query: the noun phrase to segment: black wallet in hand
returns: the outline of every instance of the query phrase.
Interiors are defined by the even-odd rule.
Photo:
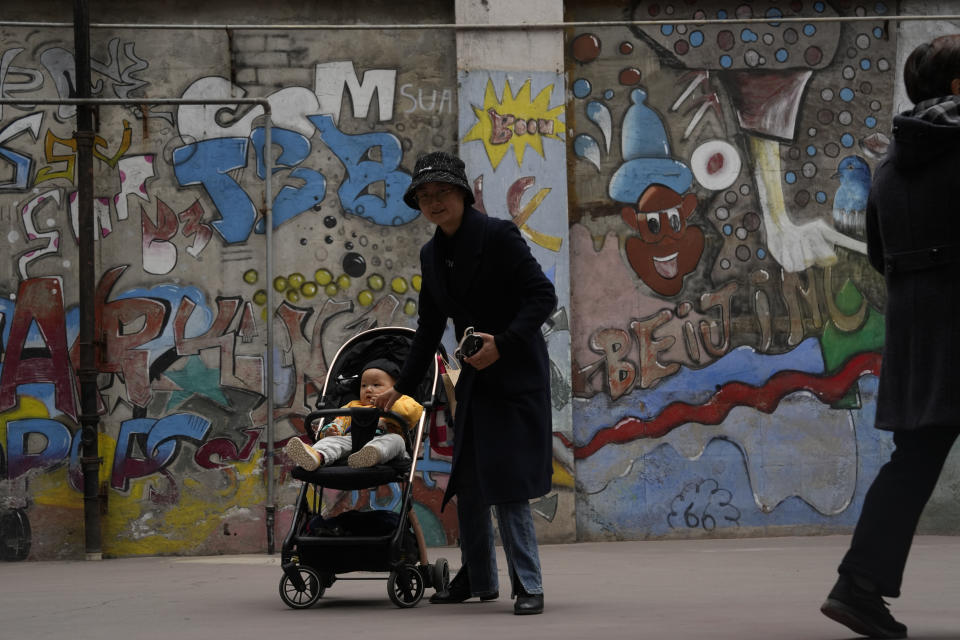
[[[483,339],[474,334],[474,327],[468,327],[465,331],[463,336],[454,353],[454,356],[461,361],[465,358],[470,357],[477,353],[483,347]]]

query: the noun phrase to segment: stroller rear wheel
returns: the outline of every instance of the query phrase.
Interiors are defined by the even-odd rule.
[[[279,591],[281,598],[285,604],[294,609],[304,609],[312,607],[322,596],[326,587],[326,581],[314,568],[298,564],[293,570],[297,578],[293,578],[285,572],[279,584]],[[302,591],[296,583],[298,578],[303,587]]]
[[[388,581],[388,594],[392,602],[397,606],[403,608],[408,608],[416,606],[422,598],[425,590],[425,581],[419,570],[413,565],[404,565],[391,572]]]

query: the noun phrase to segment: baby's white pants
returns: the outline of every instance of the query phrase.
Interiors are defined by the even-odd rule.
[[[313,448],[322,454],[324,459],[323,465],[328,465],[348,456],[352,451],[352,436],[348,434],[343,436],[329,436],[321,439],[314,444]],[[379,451],[381,462],[386,462],[397,457],[407,458],[404,440],[402,436],[392,433],[387,433],[372,438],[366,446],[373,446]]]

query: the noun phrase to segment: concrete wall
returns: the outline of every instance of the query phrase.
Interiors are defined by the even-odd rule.
[[[5,357],[0,396],[4,507],[22,510],[32,526],[32,557],[74,557],[82,548],[74,369],[64,351],[77,339],[79,295],[95,296],[103,311],[99,319],[101,412],[102,492],[106,500],[103,552],[108,555],[258,551],[266,549],[265,501],[266,393],[265,343],[268,317],[276,335],[274,403],[277,445],[302,431],[302,419],[315,404],[331,357],[347,337],[372,326],[416,324],[419,250],[433,227],[401,202],[417,154],[435,148],[457,150],[458,123],[455,44],[452,31],[132,31],[93,31],[94,91],[100,97],[266,97],[273,111],[273,142],[278,153],[273,196],[275,280],[265,280],[263,133],[262,107],[101,108],[96,166],[97,291],[76,291],[77,245],[71,215],[75,184],[72,109],[4,107],[1,124],[6,163],[1,207],[4,244],[0,281]],[[6,28],[2,32],[6,96],[64,97],[73,61],[70,29]],[[439,420],[415,494],[429,543],[451,544],[457,535],[452,511],[438,512],[450,459],[443,421]],[[453,9],[441,3],[421,4],[417,14],[390,9],[387,3],[367,3],[364,21],[454,21]],[[278,540],[284,536],[297,486],[284,455],[276,456]],[[343,6],[310,12],[282,3],[263,17],[280,22],[332,23],[349,12]],[[370,503],[388,509],[399,497],[387,488],[376,494],[329,495],[331,508]],[[168,11],[145,17],[167,22],[236,20],[238,14]],[[130,13],[94,13],[93,22],[140,19]],[[38,355],[17,368],[6,365],[14,355]],[[266,310],[265,290],[275,288],[277,310]],[[261,3],[250,2],[249,13],[264,12]]]
[[[83,549],[74,348],[80,295],[94,296],[99,306],[101,434],[104,553],[113,556],[264,551],[266,547],[266,331],[270,318],[277,338],[274,397],[277,444],[300,433],[336,348],[368,326],[415,325],[420,247],[433,228],[399,201],[417,155],[437,148],[462,154],[486,213],[516,220],[560,295],[557,311],[544,328],[554,368],[555,490],[534,504],[539,536],[546,541],[845,532],[855,523],[864,491],[891,449],[889,437],[872,429],[883,315],[883,283],[865,261],[856,192],[882,154],[896,98],[898,60],[903,56],[892,4],[801,3],[796,16],[868,16],[867,22],[770,23],[687,26],[669,20],[739,16],[737,3],[473,2],[242,2],[197,8],[194,3],[119,3],[93,7],[93,22],[257,23],[503,23],[656,19],[661,25],[553,30],[93,30],[93,90],[98,97],[264,97],[271,102],[278,167],[273,183],[275,281],[266,282],[262,108],[106,107],[99,109],[96,159],[97,291],[78,292],[73,108],[30,106],[28,99],[69,95],[73,61],[71,28],[0,26],[0,94],[25,101],[0,111],[0,324],[0,518],[13,546],[29,521],[32,558],[78,557]],[[413,495],[429,545],[452,544],[457,537],[454,510],[438,511],[449,468],[450,434],[441,418],[433,427]],[[951,463],[922,526],[939,532],[956,533],[959,465]],[[285,534],[297,486],[282,455],[277,455],[278,540]],[[61,3],[42,0],[5,10],[3,20],[71,20]],[[396,506],[393,490],[325,495],[329,508]],[[653,182],[669,185],[653,217],[637,201]],[[914,44],[937,25],[920,23],[903,40]],[[276,309],[265,308],[267,288],[275,290]]]

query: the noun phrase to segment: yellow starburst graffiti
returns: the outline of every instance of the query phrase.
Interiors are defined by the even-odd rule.
[[[514,97],[508,79],[505,83],[502,101],[498,98],[491,78],[486,85],[483,107],[472,106],[477,122],[463,139],[464,143],[472,141],[482,141],[492,165],[495,170],[512,146],[519,166],[522,162],[526,147],[531,147],[543,157],[543,138],[562,139],[565,129],[564,122],[560,119],[564,112],[564,106],[550,108],[549,101],[553,85],[546,86],[535,98],[531,99],[531,80],[527,79]]]

